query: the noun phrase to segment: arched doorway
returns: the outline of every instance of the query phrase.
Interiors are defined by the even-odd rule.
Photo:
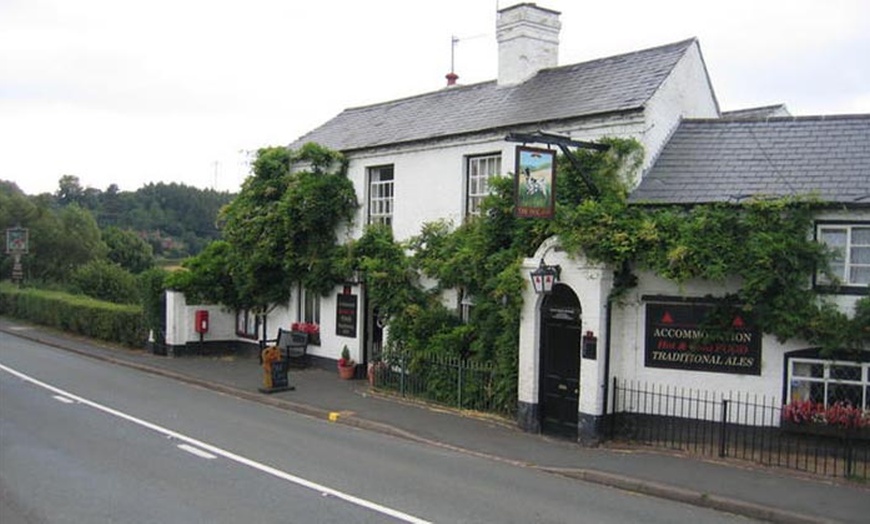
[[[544,297],[540,310],[541,320],[539,401],[541,429],[542,433],[576,439],[578,418],[580,356],[581,338],[581,305],[577,296],[568,285],[557,283],[550,294]]]

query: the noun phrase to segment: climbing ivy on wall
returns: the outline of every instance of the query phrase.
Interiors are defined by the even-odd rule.
[[[611,148],[605,152],[582,150],[573,154],[582,171],[593,180],[602,195],[593,198],[580,173],[564,157],[558,157],[556,219],[518,219],[513,215],[514,185],[510,176],[491,180],[491,195],[484,199],[482,216],[459,225],[440,222],[426,224],[415,238],[397,243],[388,227],[369,226],[359,240],[339,241],[338,230],[350,225],[358,206],[343,155],[309,143],[297,152],[278,147],[261,150],[239,197],[222,212],[224,239],[187,264],[188,272],[174,276],[174,286],[230,306],[247,307],[287,302],[293,282],[326,293],[356,269],[365,275],[368,298],[390,325],[389,345],[411,355],[426,352],[496,363],[498,378],[491,391],[503,411],[513,409],[516,397],[518,337],[522,292],[527,283],[519,265],[547,238],[557,234],[566,250],[616,268],[614,296],[616,302],[638,283],[634,271],[647,270],[681,284],[697,279],[723,283],[736,278],[740,289],[722,298],[723,303],[752,313],[761,329],[782,339],[803,338],[830,355],[839,350],[858,351],[870,345],[870,298],[861,298],[851,318],[827,303],[812,290],[811,279],[817,267],[826,267],[827,252],[810,238],[817,201],[796,199],[756,200],[739,205],[709,204],[688,207],[628,205],[627,194],[642,162],[642,149],[635,140],[605,139]],[[461,289],[474,305],[467,323],[460,322],[454,307],[443,304],[443,291]]]
[[[174,273],[168,282],[169,286],[193,295],[194,299],[214,302],[237,308],[265,309],[272,304],[287,303],[294,283],[302,283],[306,289],[322,293],[328,293],[347,276],[346,255],[338,238],[341,227],[348,228],[359,208],[352,182],[346,177],[347,163],[342,154],[314,144],[307,144],[298,150],[276,147],[259,149],[253,167],[253,174],[246,179],[238,196],[222,210],[220,217],[223,238],[186,263],[187,271]]]
[[[362,267],[377,267],[375,288],[384,284],[383,303],[390,312],[391,342],[409,351],[431,351],[496,363],[500,372],[495,394],[505,407],[515,402],[520,301],[526,278],[518,271],[522,258],[530,256],[545,238],[558,234],[565,250],[616,267],[614,299],[618,300],[637,283],[636,270],[648,270],[682,285],[695,278],[720,283],[736,279],[739,290],[720,297],[723,307],[740,308],[752,314],[761,329],[782,339],[801,338],[822,348],[823,354],[860,350],[870,344],[870,298],[859,300],[852,318],[826,302],[810,286],[815,269],[826,266],[827,252],[809,236],[819,203],[806,199],[754,200],[740,205],[708,204],[688,207],[628,205],[627,194],[643,158],[639,144],[632,140],[608,139],[609,152],[578,151],[574,158],[602,192],[600,198],[592,198],[580,174],[561,156],[558,163],[556,220],[517,219],[513,215],[513,184],[509,176],[492,181],[492,195],[484,201],[482,217],[456,227],[443,222],[427,224],[418,236],[382,257],[370,249],[375,237],[383,248],[390,243],[382,236],[362,238],[359,245],[368,245]],[[462,288],[474,301],[470,321],[464,325],[439,299],[439,290]],[[432,281],[428,294],[413,276],[420,273]],[[420,290],[411,297],[405,286]]]
[[[743,204],[709,204],[686,207],[629,206],[623,194],[611,192],[599,200],[587,199],[575,206],[562,208],[555,229],[566,249],[619,268],[614,295],[618,298],[637,283],[631,272],[635,269],[649,270],[680,285],[696,278],[718,283],[737,277],[738,292],[719,297],[726,307],[738,307],[753,315],[760,328],[782,340],[801,338],[822,349],[823,355],[858,351],[870,345],[870,326],[866,311],[870,306],[870,298],[860,300],[851,318],[826,301],[811,288],[812,277],[817,268],[826,268],[829,252],[810,237],[814,216],[821,204],[811,199],[788,198],[752,200]]]

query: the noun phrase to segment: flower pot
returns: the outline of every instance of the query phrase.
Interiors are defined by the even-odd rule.
[[[339,375],[341,379],[348,380],[354,378],[355,372],[355,365],[351,365],[347,366],[338,365]]]

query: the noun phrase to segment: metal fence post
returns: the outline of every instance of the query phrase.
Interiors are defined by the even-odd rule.
[[[407,358],[403,351],[400,358],[401,366],[400,365],[401,370],[400,375],[400,394],[403,398],[405,395],[405,379]]]
[[[462,393],[463,363],[463,359],[459,359],[457,367],[458,371],[458,380],[457,405],[458,409],[462,410]]]
[[[612,385],[613,399],[610,408],[609,435],[609,439],[614,440],[616,423],[615,419],[617,415],[618,387],[618,381],[616,377],[613,377],[613,387]]]
[[[728,406],[729,400],[724,399],[722,400],[721,417],[720,438],[719,453],[719,457],[726,457],[727,430],[728,410]]]
[[[849,477],[853,477],[854,461],[854,455],[853,444],[852,439],[848,432],[852,430],[847,428],[846,432],[847,432],[845,439],[846,449],[846,454],[845,475],[843,476]]]

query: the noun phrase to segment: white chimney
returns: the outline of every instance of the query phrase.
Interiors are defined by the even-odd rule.
[[[559,34],[561,26],[559,19],[560,12],[538,7],[535,3],[521,3],[498,11],[497,20],[497,40],[499,48],[497,85],[511,85],[520,83],[532,77],[540,70],[558,65]]]

